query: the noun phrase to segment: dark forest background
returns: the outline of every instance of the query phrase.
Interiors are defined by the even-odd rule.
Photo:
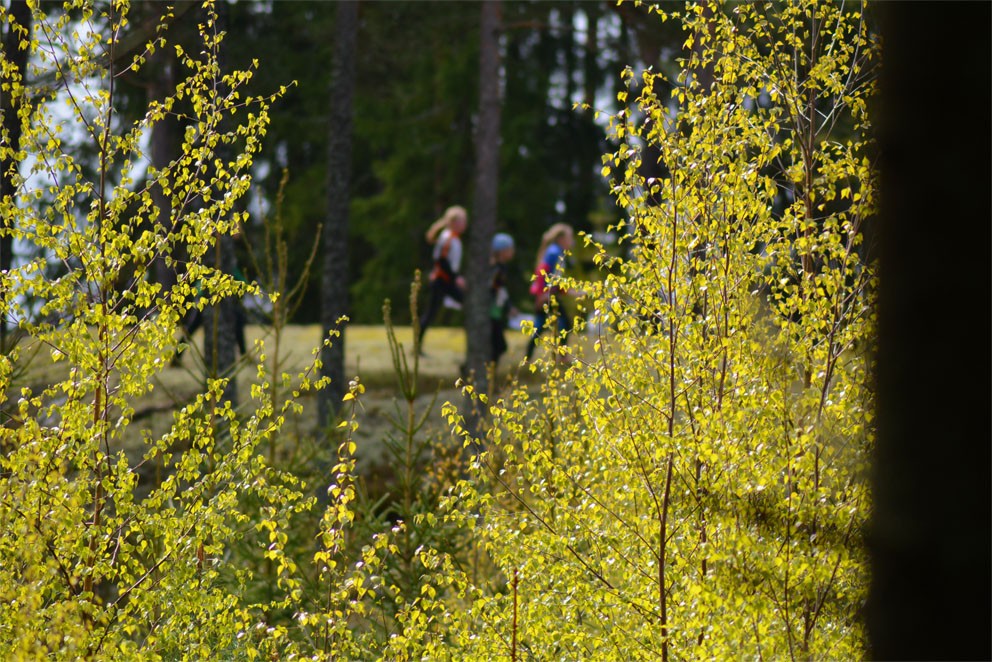
[[[430,269],[430,247],[423,238],[426,228],[452,203],[472,209],[476,166],[474,137],[479,115],[479,3],[367,2],[358,5],[353,86],[350,189],[347,232],[349,315],[353,323],[380,323],[383,299],[405,300],[415,269]],[[595,110],[614,111],[623,67],[669,66],[685,36],[651,18],[643,8],[606,2],[503,2],[500,28],[501,110],[497,219],[493,231],[510,232],[518,242],[513,295],[523,298],[541,233],[555,222],[566,221],[580,231],[603,232],[620,217],[600,174],[602,155],[608,151],[604,117]],[[258,245],[262,235],[262,217],[275,214],[275,202],[284,173],[287,178],[280,212],[290,251],[288,282],[298,279],[321,226],[327,226],[327,147],[335,129],[328,123],[334,102],[331,86],[338,2],[238,2],[224,7],[229,34],[227,56],[231,68],[246,67],[255,57],[261,61],[252,88],[262,94],[290,84],[285,97],[271,108],[272,123],[264,154],[257,160],[252,220],[245,237]],[[319,319],[321,292],[319,266],[313,270],[304,300],[292,322],[316,323]],[[405,305],[394,308],[398,323],[409,321]],[[172,29],[181,30],[193,21],[179,19]],[[133,92],[140,95],[147,89],[136,85]],[[589,105],[588,109],[572,109],[576,103]]]

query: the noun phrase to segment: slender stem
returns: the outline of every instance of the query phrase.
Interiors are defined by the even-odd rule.
[[[511,662],[516,662],[517,658],[518,615],[518,585],[519,577],[518,572],[515,568],[511,584],[513,593],[513,608],[512,629]]]
[[[667,594],[665,585],[667,529],[667,518],[673,467],[673,456],[669,455],[666,477],[666,482],[663,499],[659,525],[660,530],[658,583],[660,616],[662,637],[662,662],[668,662],[669,654],[667,600]]]
[[[103,484],[103,463],[100,458],[101,446],[105,451],[105,461],[109,462],[109,444],[108,431],[105,424],[109,413],[109,355],[108,326],[106,321],[108,288],[106,268],[107,263],[105,233],[107,229],[107,206],[106,185],[108,173],[109,149],[113,110],[114,78],[113,72],[114,52],[119,26],[115,26],[114,4],[110,2],[109,16],[114,36],[110,39],[109,79],[108,100],[102,138],[98,147],[100,162],[97,227],[97,239],[101,257],[98,278],[99,321],[98,337],[99,353],[98,362],[100,371],[94,396],[93,417],[94,428],[99,436],[99,441],[94,452],[94,480],[93,514],[88,547],[91,565],[95,562],[104,501]],[[88,594],[93,591],[93,577],[91,572],[84,580],[84,592]]]

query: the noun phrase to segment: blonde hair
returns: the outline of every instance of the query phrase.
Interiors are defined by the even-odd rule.
[[[464,207],[457,205],[452,205],[447,208],[442,216],[433,222],[425,234],[426,239],[429,244],[433,244],[436,240],[439,233],[453,221],[457,216],[461,216],[467,220],[467,213]]]
[[[574,234],[573,228],[569,224],[562,222],[558,222],[549,227],[542,235],[542,240],[538,251],[535,265],[535,269],[539,269],[545,253],[550,244],[556,241],[562,236],[566,234]]]

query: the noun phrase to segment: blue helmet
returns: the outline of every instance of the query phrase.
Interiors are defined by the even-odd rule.
[[[514,240],[509,234],[503,233],[498,233],[493,236],[491,247],[492,252],[497,252],[514,247]]]

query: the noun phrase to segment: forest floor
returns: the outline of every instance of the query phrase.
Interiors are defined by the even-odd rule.
[[[382,439],[393,430],[389,418],[391,414],[402,420],[405,409],[384,325],[349,325],[344,336],[346,376],[359,378],[366,390],[360,398],[356,418],[358,425],[355,439],[359,446],[358,458],[360,465],[385,462]],[[442,434],[441,407],[446,400],[459,405],[464,398],[456,384],[466,352],[465,332],[461,327],[432,327],[425,333],[423,353],[419,360],[415,409],[421,413],[435,402],[425,433]],[[202,391],[202,334],[201,330],[193,338],[190,349],[183,354],[180,365],[167,367],[156,376],[152,392],[136,403],[133,432],[159,437],[169,429],[174,411]],[[283,328],[280,344],[278,371],[295,377],[313,364],[313,350],[321,344],[320,326],[290,326]],[[245,333],[250,356],[240,360],[237,376],[240,408],[247,413],[252,405],[250,399],[251,385],[258,382],[256,360],[260,353],[258,341],[264,342],[265,364],[271,369],[275,340],[269,327],[249,325]],[[534,380],[535,376],[520,367],[528,340],[520,331],[507,330],[506,335],[509,348],[500,363],[497,381],[505,386],[511,379]],[[303,414],[286,422],[294,437],[314,435],[318,428],[316,396],[302,395]],[[396,339],[401,345],[409,367],[413,368],[412,327],[395,327]]]
[[[356,375],[365,387],[355,414],[358,427],[353,437],[358,447],[356,454],[359,473],[384,475],[391,472],[384,440],[396,433],[390,419],[405,421],[406,403],[401,393],[384,325],[350,325],[345,332],[345,369],[349,379]],[[197,332],[178,364],[165,367],[153,376],[152,391],[133,403],[135,411],[122,443],[132,462],[138,463],[146,448],[143,439],[159,439],[171,429],[174,414],[203,391],[202,331]],[[440,412],[446,400],[461,407],[464,397],[456,384],[467,347],[463,328],[438,326],[428,329],[418,367],[417,392],[413,408],[419,415],[431,408],[426,424],[419,434],[442,440],[451,434]],[[271,327],[249,325],[245,332],[250,355],[239,359],[237,374],[239,410],[247,415],[256,408],[251,399],[252,384],[259,382],[257,358],[264,353],[266,368],[271,371],[275,340]],[[312,393],[301,396],[302,414],[288,417],[279,440],[279,455],[327,453],[327,448],[320,450],[322,436],[318,426],[316,396]],[[290,325],[281,330],[278,372],[291,375],[293,384],[298,383],[297,376],[311,366],[322,335],[319,327]],[[512,379],[533,383],[541,378],[521,366],[528,340],[521,331],[506,330],[509,349],[500,362],[497,378],[498,391],[507,388]],[[28,366],[20,381],[29,384],[35,392],[67,376],[65,362],[52,363],[46,351],[32,351],[30,341],[20,354]],[[413,367],[411,326],[395,327],[396,339],[401,345],[409,367]],[[538,357],[546,350],[538,349]]]

